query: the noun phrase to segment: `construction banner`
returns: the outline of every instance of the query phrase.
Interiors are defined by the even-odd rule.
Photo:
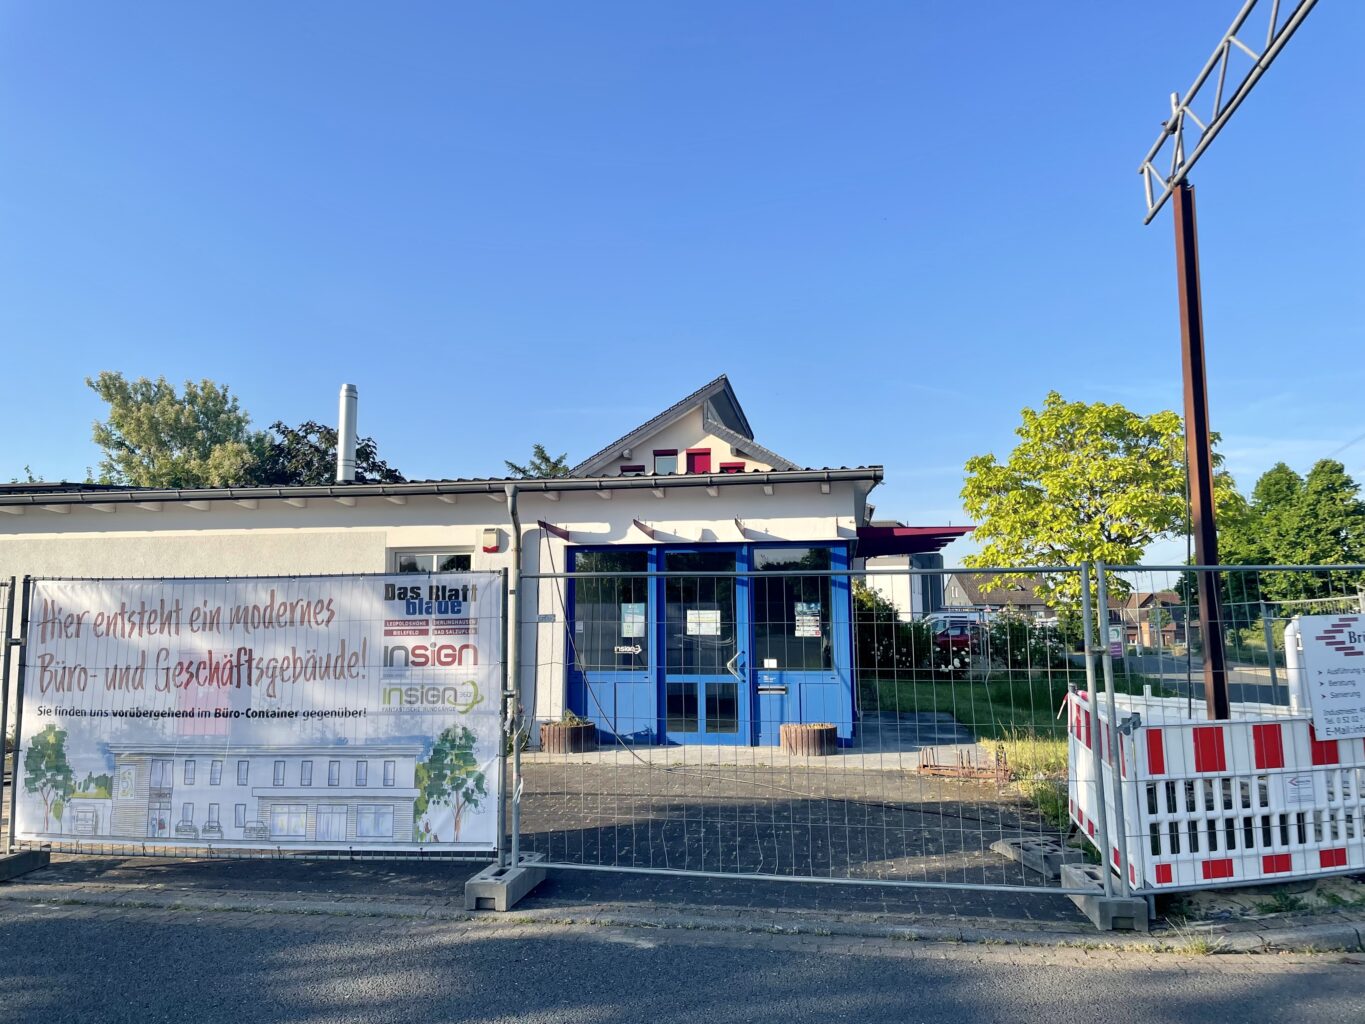
[[[37,580],[31,584],[29,624],[23,653],[22,724],[14,770],[17,804],[15,838],[21,841],[308,850],[493,850],[498,840],[502,599],[500,573],[178,580]]]

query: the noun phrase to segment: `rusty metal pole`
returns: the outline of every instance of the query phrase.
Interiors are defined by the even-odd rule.
[[[1218,566],[1219,560],[1214,506],[1213,463],[1210,441],[1194,190],[1187,180],[1172,192],[1182,344],[1186,457],[1190,480],[1191,523],[1195,565]],[[1227,720],[1230,715],[1218,572],[1206,570],[1198,572],[1199,616],[1204,652],[1204,694],[1209,720]]]

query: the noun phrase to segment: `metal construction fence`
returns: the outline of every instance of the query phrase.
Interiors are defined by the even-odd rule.
[[[1304,615],[1362,612],[1362,566],[1221,568],[1215,625],[1224,641],[1234,716],[1268,744],[1283,732],[1281,761],[1263,758],[1259,776],[1226,776],[1215,757],[1178,775],[1178,744],[1238,743],[1237,728],[1205,733],[1203,646],[1198,625],[1202,575],[1193,567],[1108,567],[882,571],[830,569],[807,548],[746,568],[696,554],[674,560],[664,571],[623,570],[619,555],[601,556],[579,571],[525,576],[522,590],[539,596],[515,627],[523,639],[522,706],[527,722],[518,786],[520,849],[553,866],[796,880],[1072,892],[1057,870],[1065,862],[1112,864],[1100,879],[1107,892],[1145,893],[1264,877],[1226,856],[1192,858],[1189,835],[1200,833],[1193,854],[1248,848],[1251,822],[1238,815],[1232,840],[1230,809],[1270,808],[1268,790],[1289,785],[1297,817],[1256,820],[1272,873],[1312,874],[1359,868],[1361,774],[1352,759],[1363,741],[1343,739],[1335,768],[1314,773],[1308,694],[1291,676],[1285,627]],[[969,580],[976,601],[926,612],[911,599],[929,578]],[[1158,785],[1134,767],[1148,753],[1143,721],[1168,726],[1169,767]],[[1171,851],[1176,819],[1187,838]]]
[[[1365,684],[1348,673],[1325,697],[1309,685],[1319,632],[1338,654],[1365,633],[1365,566],[1219,568],[1109,566],[876,570],[832,562],[827,548],[776,545],[737,562],[734,550],[677,550],[647,561],[630,550],[583,552],[567,572],[114,581],[29,580],[0,590],[7,651],[4,707],[6,847],[181,856],[492,856],[554,867],[800,881],[1080,893],[1092,887],[1061,880],[1061,863],[1095,864],[1104,889],[1120,895],[1361,869],[1365,743],[1339,706],[1340,735],[1323,734],[1324,701],[1351,702]],[[1208,722],[1199,588],[1218,585],[1214,625],[1223,644],[1232,710],[1225,722]],[[129,608],[179,608],[182,630],[171,643],[127,636]],[[180,686],[134,688],[140,670],[179,672]],[[121,623],[92,640],[96,615]],[[318,620],[330,599],[335,621]]]

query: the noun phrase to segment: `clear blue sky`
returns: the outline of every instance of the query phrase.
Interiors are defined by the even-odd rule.
[[[334,418],[339,382],[359,384],[361,432],[377,437],[382,455],[411,477],[495,475],[538,440],[580,458],[720,372],[729,373],[762,443],[806,465],[885,464],[879,512],[918,523],[960,522],[961,465],[973,453],[1008,450],[1020,408],[1055,388],[1071,399],[1122,401],[1144,413],[1180,404],[1178,337],[1170,212],[1144,228],[1138,163],[1166,114],[1168,92],[1185,88],[1240,4],[1237,0],[1017,3],[75,3],[11,0],[0,15],[0,477],[80,478],[99,459],[89,429],[102,408],[82,380],[102,369],[229,382],[257,423]],[[1365,200],[1362,195],[1365,3],[1324,0],[1196,171],[1214,426],[1243,488],[1278,459],[1301,470],[1365,432]],[[1340,453],[1350,472],[1365,479],[1365,440]]]

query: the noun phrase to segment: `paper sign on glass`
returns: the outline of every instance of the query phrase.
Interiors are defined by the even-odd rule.
[[[622,638],[641,638],[645,636],[646,620],[646,603],[622,603],[621,608],[621,615],[620,634]]]
[[[794,612],[794,637],[821,637],[821,604],[817,602],[796,602]]]
[[[721,618],[719,609],[688,609],[686,613],[686,635],[707,636],[719,636],[721,632]]]

